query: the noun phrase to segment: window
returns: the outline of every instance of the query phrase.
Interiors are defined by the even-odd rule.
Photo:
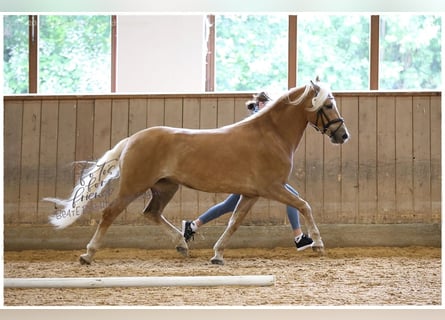
[[[110,92],[111,56],[111,16],[40,16],[39,23],[39,93],[105,93]]]
[[[29,54],[28,41],[29,37],[38,43],[38,70],[37,74],[38,92],[47,94],[62,93],[110,93],[111,81],[111,16],[61,16],[49,15],[38,17],[38,30],[32,28],[31,35],[28,35],[29,16],[4,16],[4,72],[5,76],[4,91],[8,94],[29,92],[28,83],[28,78],[33,71],[28,69]]]
[[[369,88],[369,31],[370,25],[369,16],[363,15],[314,15],[298,15],[297,54],[297,84],[305,83],[319,75],[322,81],[328,82],[334,90],[365,90]]]
[[[3,49],[4,63],[3,67],[4,81],[4,87],[3,89],[5,94],[22,94],[28,92],[28,76],[29,72],[28,61],[29,52],[28,47],[28,16],[14,16],[4,16],[4,45]]]
[[[426,15],[384,15],[380,17],[380,68],[379,89],[439,89],[441,86],[441,20],[440,16]]]
[[[370,89],[395,90],[439,90],[441,86],[441,15],[396,14],[373,16],[360,14],[340,15],[314,14],[290,15],[282,14],[228,14],[212,16],[212,25],[208,44],[209,50],[207,57],[207,89],[213,91],[251,91],[266,90],[273,94],[287,89],[288,85],[301,85],[319,75],[323,81],[329,82],[334,90],[366,90]],[[5,15],[4,21],[4,91],[7,95],[34,92],[49,94],[58,93],[108,93],[115,90],[116,76],[116,18],[104,15],[60,16],[53,15],[35,16],[39,24],[34,24],[29,16]],[[120,43],[132,43],[141,41],[141,37],[132,35],[120,39]],[[199,41],[192,45],[201,53],[205,42],[198,34]],[[172,50],[171,65],[180,63],[174,54],[181,55],[181,51]],[[199,33],[203,27],[201,23],[193,33]],[[121,82],[125,80],[125,74],[121,72]],[[166,36],[166,41],[175,41]]]
[[[281,92],[287,88],[288,23],[288,15],[216,15],[215,20],[215,91],[253,91],[261,88],[272,92],[277,91]]]

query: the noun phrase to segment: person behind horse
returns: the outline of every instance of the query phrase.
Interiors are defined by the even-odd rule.
[[[182,221],[182,232],[186,242],[189,242],[199,227],[217,218],[226,213],[233,212],[241,196],[237,194],[230,194],[225,200],[213,206],[193,221],[188,221],[186,220]],[[294,235],[294,241],[298,251],[300,251],[310,247],[313,245],[313,240],[307,235],[303,233],[300,226],[299,214],[298,209],[288,206],[286,208],[287,213]],[[248,101],[246,103],[248,110],[253,114],[261,110],[265,106],[267,102],[271,100],[265,92],[262,92],[254,96],[254,100]],[[286,188],[293,193],[298,195],[298,192],[286,183]]]

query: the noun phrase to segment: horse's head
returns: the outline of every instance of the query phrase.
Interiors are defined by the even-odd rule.
[[[307,108],[308,120],[311,125],[318,131],[329,136],[333,144],[342,144],[348,140],[350,135],[345,125],[344,120],[339,113],[335,99],[328,85],[319,81],[318,76],[315,83],[311,81],[311,88],[315,93],[312,102],[312,107]]]

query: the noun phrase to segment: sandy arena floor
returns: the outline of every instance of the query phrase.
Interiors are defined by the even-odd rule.
[[[4,288],[4,306],[348,306],[441,305],[441,249],[420,247],[400,248],[337,248],[327,249],[325,256],[319,257],[310,250],[298,252],[293,248],[259,249],[226,249],[224,266],[212,265],[209,261],[213,254],[213,250],[192,250],[189,258],[184,258],[173,250],[105,249],[98,252],[91,266],[79,265],[78,258],[83,251],[29,251],[4,253],[4,278],[62,277],[163,276],[242,275],[276,275],[275,286],[259,287],[233,287],[229,286],[201,287],[98,288],[92,289],[20,289]]]

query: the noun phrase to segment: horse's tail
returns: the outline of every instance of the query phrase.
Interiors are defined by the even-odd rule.
[[[125,138],[118,143],[111,149],[104,154],[101,158],[87,169],[86,172],[81,174],[80,178],[69,199],[45,198],[43,200],[55,203],[59,208],[54,215],[50,216],[50,222],[58,228],[65,228],[77,220],[82,214],[88,202],[98,196],[109,181],[119,176],[119,158],[129,138]]]

